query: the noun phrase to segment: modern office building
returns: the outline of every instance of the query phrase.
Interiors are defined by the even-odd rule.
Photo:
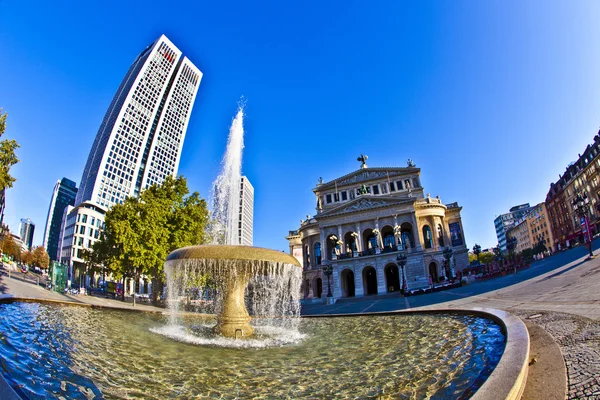
[[[35,225],[30,218],[24,218],[20,220],[20,228],[19,228],[21,240],[23,241],[24,245],[28,250],[32,250],[31,249],[33,245],[33,240]]]
[[[63,178],[56,182],[50,204],[47,217],[43,240],[43,245],[52,261],[59,260],[58,246],[61,232],[61,227],[64,211],[67,206],[73,206],[77,192],[76,183],[66,178]]]
[[[515,225],[515,223],[525,216],[531,207],[529,203],[520,205],[510,208],[509,213],[503,214],[495,218],[494,223],[500,249],[503,253],[507,251],[506,231]]]
[[[176,177],[182,149],[191,113],[202,76],[200,70],[165,36],[163,35],[145,49],[133,62],[110,104],[97,133],[84,170],[74,206],[64,215],[61,251],[61,262],[71,265],[85,261],[80,256],[82,249],[90,247],[97,238],[97,228],[103,227],[103,215],[113,205],[122,203],[128,196],[137,196],[144,189],[153,184],[160,184],[169,175]]]
[[[240,245],[253,246],[253,214],[254,192],[254,188],[246,176],[242,176],[240,186],[240,201],[238,225],[238,237]]]
[[[430,286],[429,277],[436,283],[450,278],[469,265],[468,255],[460,213],[462,209],[457,203],[444,204],[439,197],[432,198],[429,194],[425,194],[420,182],[420,170],[409,160],[407,167],[389,168],[368,168],[364,162],[360,169],[326,183],[320,181],[313,190],[316,197],[316,214],[302,221],[299,229],[289,232],[287,238],[291,254],[303,264],[303,288],[305,301],[321,301],[327,294],[327,278],[322,271],[325,266],[332,267],[331,283],[332,295],[336,298],[360,296],[397,292],[403,288],[411,290]],[[443,253],[446,248],[452,249],[451,262],[447,263]],[[399,264],[398,255],[406,255],[405,264]]]

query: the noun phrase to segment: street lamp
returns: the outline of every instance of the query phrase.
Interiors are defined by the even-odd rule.
[[[515,254],[515,250],[517,246],[517,238],[513,236],[514,237],[507,237],[507,242],[506,246],[509,253],[509,260],[512,260],[513,264],[514,272],[516,275],[516,269]]]
[[[405,253],[404,252],[400,252],[397,256],[397,262],[401,269],[402,279],[403,280],[402,287],[402,291],[405,296],[406,294],[406,288],[407,290],[405,271],[404,273],[404,268],[407,262],[407,257]]]
[[[580,218],[580,225],[585,225],[581,227],[584,234],[584,241],[586,238],[589,242],[589,256],[593,258],[592,245],[592,233],[589,226],[589,219],[588,217],[590,208],[589,205],[589,199],[584,191],[583,197],[579,192],[573,200],[572,204],[575,212]]]
[[[450,268],[450,259],[452,258],[453,252],[452,247],[448,246],[444,249],[443,253],[446,263],[446,271],[448,275],[450,275],[450,279],[454,279],[454,275],[452,270]]]
[[[330,284],[330,276],[331,276],[333,272],[333,269],[332,265],[328,264],[323,267],[323,272],[327,277],[328,288],[328,292],[327,297],[332,297],[331,289]]]

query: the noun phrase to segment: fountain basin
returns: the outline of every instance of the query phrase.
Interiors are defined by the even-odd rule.
[[[197,245],[174,250],[167,258],[165,265],[169,297],[174,313],[178,311],[178,299],[202,279],[210,279],[219,292],[218,306],[215,311],[218,316],[216,325],[213,329],[216,334],[232,338],[248,338],[254,336],[254,328],[250,323],[251,319],[246,306],[246,291],[249,281],[253,280],[263,287],[261,298],[255,298],[253,304],[259,303],[269,305],[257,308],[257,315],[262,317],[261,311],[284,317],[299,317],[298,298],[301,272],[298,260],[289,254],[264,248],[245,246],[221,245]]]
[[[302,319],[299,330],[306,337],[292,345],[260,349],[221,348],[216,346],[195,346],[166,339],[151,332],[152,328],[164,325],[164,315],[38,303],[0,304],[0,356],[7,371],[4,375],[12,386],[29,395],[73,398],[85,393],[109,398],[122,397],[149,397],[162,398],[203,396],[207,397],[242,398],[255,396],[304,398],[381,396],[399,398],[466,398],[479,395],[478,388],[488,394],[484,398],[506,398],[506,388],[516,387],[502,362],[509,352],[526,357],[519,348],[504,339],[514,335],[493,318],[470,314],[408,313],[389,315]],[[496,388],[488,388],[486,378],[493,378],[499,368],[503,377]],[[190,316],[189,325],[215,323],[202,317]]]

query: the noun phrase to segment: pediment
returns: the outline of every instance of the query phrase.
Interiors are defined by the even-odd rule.
[[[339,178],[317,186],[314,190],[321,192],[325,190],[352,184],[384,178],[410,175],[411,174],[417,173],[421,170],[416,167],[406,167],[404,168],[370,168],[360,169]]]
[[[411,204],[415,202],[416,198],[408,198],[388,197],[367,195],[363,195],[351,201],[317,215],[318,219],[326,217],[336,216],[338,215],[350,213],[375,209],[385,207],[398,205]]]

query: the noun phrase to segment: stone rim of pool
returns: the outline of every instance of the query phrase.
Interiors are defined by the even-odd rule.
[[[530,346],[530,340],[528,331],[524,323],[517,317],[505,311],[488,308],[478,308],[456,309],[443,308],[438,309],[410,310],[402,310],[391,312],[321,315],[304,316],[301,318],[337,318],[362,316],[428,314],[462,314],[479,316],[491,319],[500,325],[505,335],[505,346],[504,351],[498,363],[492,372],[471,397],[476,400],[491,399],[520,399],[525,387],[527,377]],[[118,307],[91,305],[91,304],[18,297],[10,297],[0,298],[0,304],[23,302],[54,304],[61,304],[73,306],[143,312],[155,312],[136,309],[129,309]],[[22,398],[5,380],[0,373],[0,397],[9,400]]]

